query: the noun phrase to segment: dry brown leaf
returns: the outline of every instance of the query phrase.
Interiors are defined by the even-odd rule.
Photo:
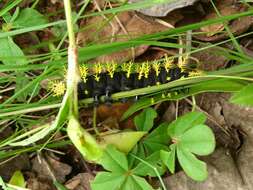
[[[158,17],[162,17],[165,16],[172,11],[176,9],[177,9],[192,5],[193,4],[200,0],[176,0],[178,1],[173,1],[166,3],[152,6],[152,7],[144,9],[138,10],[140,12],[146,15]],[[140,2],[144,0],[129,0],[129,2],[135,3],[136,2]]]
[[[79,173],[79,174],[75,176],[71,179],[66,182],[65,184],[66,188],[68,188],[70,190],[91,190],[90,183],[94,178],[95,177],[88,173]]]
[[[50,167],[51,171],[60,183],[65,182],[65,177],[71,172],[72,168],[68,165],[57,160],[57,157],[52,157],[48,155],[47,154],[44,158],[43,156],[40,162],[37,156],[32,160],[33,167],[32,165],[33,172],[34,170],[38,175],[38,176],[49,179],[53,179],[52,178],[50,171],[49,172],[48,167]]]
[[[46,178],[36,178],[32,177],[27,180],[27,188],[30,190],[57,190],[53,183],[52,182],[52,181]]]
[[[219,34],[219,32],[223,31],[224,27],[223,23],[219,23],[211,25],[202,27],[199,31],[198,29],[197,32],[206,32],[206,34],[204,34],[194,35],[194,37],[200,40],[205,41],[215,41],[224,39],[229,37],[228,33],[226,32]],[[244,32],[248,30],[253,24],[253,18],[252,16],[248,16],[246,17],[242,17],[232,21],[228,23],[226,23],[228,26],[233,35],[239,35]],[[243,12],[248,8],[241,4],[231,4],[231,2],[225,1],[226,2],[220,1],[218,1],[217,8],[222,16],[227,16],[233,14]],[[218,18],[217,14],[216,13],[214,9],[212,12],[208,14],[204,20],[212,19],[214,18]]]
[[[139,15],[133,12],[122,12],[116,16],[118,17],[111,20],[109,15],[106,20],[103,16],[98,16],[90,18],[81,24],[82,26],[86,26],[89,28],[83,32],[80,32],[77,37],[78,44],[83,45],[88,44],[94,42],[98,42],[99,44],[103,43],[116,42],[128,41],[130,39],[136,38],[146,34],[150,34],[163,31],[169,28],[159,23],[148,17],[142,16],[144,15]],[[140,55],[146,51],[148,47],[147,45],[142,45],[134,48],[134,54],[131,48],[108,55],[104,55],[97,58],[96,57],[96,61],[104,62],[113,60],[117,62],[124,62],[136,57]]]
[[[201,31],[206,33],[206,36],[209,37],[214,35],[224,30],[225,27],[223,23],[216,23],[218,24],[207,25],[209,26],[204,26],[200,28]],[[224,7],[220,8],[219,13],[220,11],[220,15],[225,16],[226,16],[237,13],[238,12],[238,8],[235,6],[227,6],[229,7]],[[205,19],[203,20],[208,20],[212,19],[217,18],[219,17],[215,11],[207,15]]]
[[[5,181],[9,181],[14,172],[18,170],[29,170],[31,166],[30,163],[29,159],[27,154],[22,154],[12,159],[8,159],[10,160],[6,162],[3,161],[5,160],[0,160],[0,162],[3,162],[0,165],[0,175]]]

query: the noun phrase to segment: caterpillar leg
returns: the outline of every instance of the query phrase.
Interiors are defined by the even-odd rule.
[[[106,88],[105,95],[105,100],[104,100],[106,105],[111,105],[113,102],[113,100],[111,96],[112,92],[111,94],[111,90],[107,89]]]

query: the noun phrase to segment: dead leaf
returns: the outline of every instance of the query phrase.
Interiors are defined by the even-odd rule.
[[[225,30],[224,33],[218,33],[224,30],[224,23],[218,23],[216,24],[210,25],[202,27],[201,29],[196,31],[197,32],[206,32],[206,34],[202,34],[194,35],[195,38],[204,41],[215,41],[224,39],[229,37],[228,33]],[[228,23],[226,23],[228,26],[230,30],[233,35],[239,35],[248,30],[253,24],[253,17],[251,16],[247,16],[245,17],[241,17],[232,21]],[[248,8],[241,4],[232,5],[227,2],[227,3],[223,4],[223,1],[217,1],[219,2],[217,6],[217,8],[222,16],[226,16],[237,13],[243,12],[247,10],[247,9]],[[217,14],[214,9],[212,12],[208,14],[204,20],[210,20],[208,19],[218,18]]]
[[[31,190],[57,190],[55,186],[53,185],[52,181],[46,178],[38,178],[32,177],[27,180],[27,188]]]
[[[224,69],[225,67],[229,61],[229,59],[225,56],[220,53],[220,49],[216,47],[208,48],[206,47],[211,45],[209,44],[205,45],[200,45],[197,47],[198,49],[205,48],[204,50],[197,52],[191,55],[199,61],[198,68],[199,69],[205,71],[215,71],[220,69]]]
[[[111,16],[107,16],[107,18],[100,16],[89,18],[85,21],[82,22],[81,26],[85,26],[89,28],[83,32],[79,32],[77,38],[78,44],[83,45],[98,42],[99,44],[103,43],[128,41],[130,39],[136,38],[146,34],[150,34],[163,31],[169,28],[165,26],[148,17],[141,15],[139,15],[133,12],[122,12],[117,15],[117,18]],[[105,62],[114,60],[116,62],[121,63],[127,61],[136,57],[140,55],[146,51],[148,47],[147,45],[140,45],[142,46],[135,47],[133,52],[131,48],[121,51],[107,55],[100,56],[94,60],[100,62]]]
[[[88,173],[79,173],[79,174],[75,176],[71,179],[66,182],[65,184],[66,188],[68,188],[70,190],[91,190],[90,183],[94,178],[95,177]]]
[[[55,155],[54,157],[47,155],[45,155],[45,157],[44,155],[40,161],[39,160],[37,155],[32,161],[33,166],[32,167],[33,171],[35,171],[38,175],[38,176],[49,179],[52,179],[50,172],[48,169],[49,166],[51,170],[56,178],[60,183],[65,182],[65,177],[69,174],[70,174],[72,168],[68,165],[64,163],[59,161]]]
[[[206,33],[206,36],[209,37],[213,36],[218,33],[224,30],[224,28],[225,28],[223,23],[216,23],[218,24],[207,25],[209,26],[204,26],[200,28],[201,31]],[[238,12],[238,7],[236,6],[232,6],[224,7],[222,6],[219,11],[221,16],[226,16],[234,14]],[[208,20],[212,19],[217,18],[219,17],[215,11],[214,11],[209,14],[208,14],[204,20]]]
[[[149,8],[138,10],[140,12],[144,14],[149,16],[160,17],[166,16],[167,14],[176,9],[177,9],[192,5],[199,0],[176,0],[178,1],[173,1],[166,3],[161,4],[153,6]],[[144,1],[142,0],[129,0],[129,2],[134,3]]]
[[[23,171],[24,170],[29,170],[31,166],[29,159],[27,154],[22,154],[6,162],[4,160],[0,160],[1,164],[0,165],[0,175],[5,181],[9,181],[9,180],[15,171],[19,170]]]

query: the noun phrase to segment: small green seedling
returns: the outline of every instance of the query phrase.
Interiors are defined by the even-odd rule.
[[[133,119],[137,130],[148,133],[141,138],[132,151],[126,155],[118,148],[111,145],[107,146],[101,159],[99,162],[107,172],[99,172],[92,184],[92,189],[97,190],[106,186],[116,190],[117,189],[153,189],[145,180],[143,177],[149,176],[159,178],[163,189],[166,189],[160,177],[166,172],[166,166],[172,174],[175,172],[175,163],[176,158],[185,172],[188,176],[197,181],[204,181],[207,177],[207,169],[205,163],[197,159],[196,155],[207,155],[213,152],[215,147],[215,140],[214,135],[210,128],[204,125],[206,118],[203,113],[196,112],[192,112],[180,117],[170,124],[166,123],[162,123],[158,127],[154,128],[154,121],[157,116],[155,109],[147,108],[140,114]],[[121,144],[127,143],[127,139],[122,139]],[[134,188],[138,186],[140,188]]]
[[[205,163],[197,159],[194,154],[202,156],[207,155],[213,152],[215,148],[215,139],[214,135],[212,131],[208,126],[204,125],[206,118],[204,114],[196,112],[191,112],[179,118],[173,122],[168,126],[168,135],[170,136],[172,144],[170,146],[170,151],[161,150],[161,158],[171,172],[174,173],[175,171],[175,159],[176,155],[181,166],[188,176],[197,181],[204,181],[207,177],[207,168]]]

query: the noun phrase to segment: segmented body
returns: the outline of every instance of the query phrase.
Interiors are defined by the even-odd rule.
[[[110,95],[117,92],[127,91],[140,88],[168,83],[168,82],[180,79],[182,77],[188,77],[189,73],[183,70],[174,64],[158,64],[156,63],[152,65],[147,63],[142,63],[138,65],[135,69],[131,70],[130,62],[124,69],[124,67],[119,70],[114,69],[114,73],[108,71],[108,67],[104,73],[100,70],[94,70],[94,74],[90,75],[85,75],[84,80],[79,83],[78,88],[79,98],[81,99],[93,97],[94,101],[94,105],[99,105],[99,97],[103,95],[105,96],[105,102],[109,104],[112,100]]]
[[[97,63],[90,65],[83,64],[79,67],[82,80],[78,84],[78,91],[79,99],[93,98],[95,107],[99,104],[99,97],[104,95],[106,103],[111,103],[112,101],[111,95],[114,93],[128,91],[132,90],[151,86],[164,84],[172,81],[177,80],[183,77],[194,77],[205,74],[201,71],[194,69],[189,66],[186,58],[181,60],[179,59],[177,64],[174,63],[174,60],[166,56],[162,62],[155,61],[151,62],[137,63],[132,63],[132,62],[121,64],[117,64],[113,62],[107,63]],[[51,81],[49,88],[54,96],[59,96],[63,95],[66,89],[65,82],[61,80]],[[121,99],[121,101],[126,101],[126,99]]]

